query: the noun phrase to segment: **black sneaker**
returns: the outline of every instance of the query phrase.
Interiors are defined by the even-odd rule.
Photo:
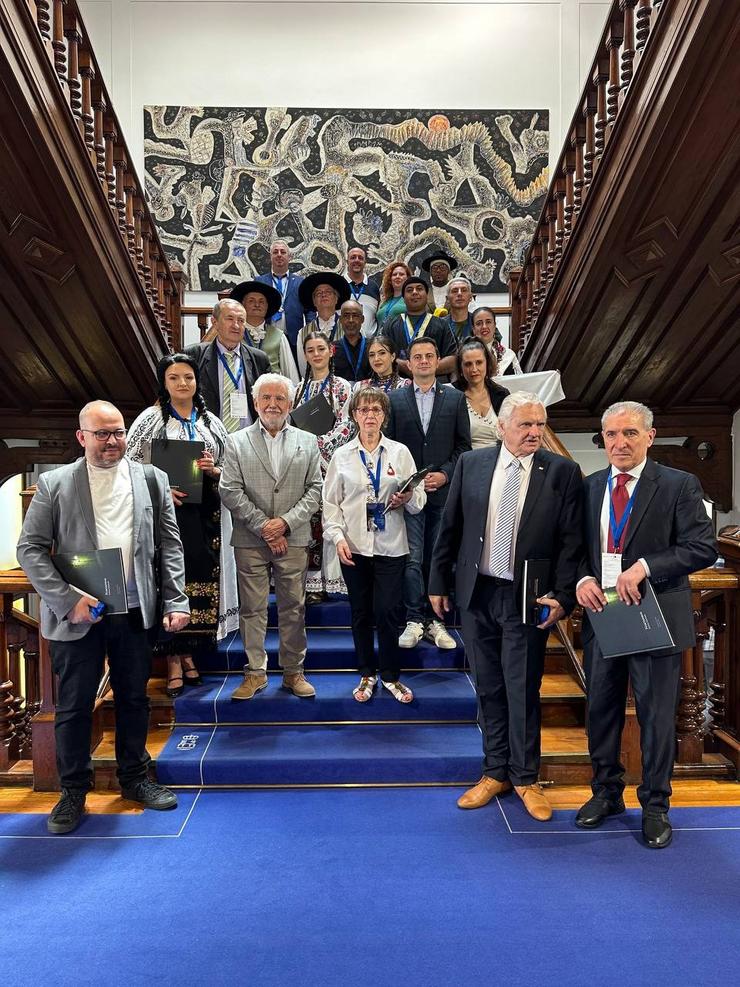
[[[53,834],[66,834],[77,828],[85,812],[86,794],[63,790],[61,798],[53,809],[47,821],[47,830]]]
[[[177,796],[170,790],[148,779],[144,779],[135,783],[130,787],[121,789],[121,796],[126,799],[138,802],[147,808],[158,810],[171,810],[177,808]]]

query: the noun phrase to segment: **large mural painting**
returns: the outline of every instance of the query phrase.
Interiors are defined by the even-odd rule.
[[[534,230],[548,182],[548,112],[541,110],[376,110],[148,106],[145,110],[145,163],[147,196],[166,250],[187,272],[190,290],[218,290],[269,270],[268,254],[271,241],[282,237],[292,246],[294,270],[343,270],[347,248],[359,244],[368,250],[368,274],[380,272],[389,262],[402,256],[414,268],[432,251],[440,248],[455,258],[479,291],[504,291],[509,270],[519,262]]]

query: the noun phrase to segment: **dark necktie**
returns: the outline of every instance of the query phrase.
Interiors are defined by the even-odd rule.
[[[629,495],[625,485],[633,478],[630,473],[619,473],[616,478],[616,485],[612,486],[611,501],[613,506],[614,520],[618,528],[629,501]],[[607,549],[609,553],[621,550],[624,544],[626,532],[629,525],[629,521],[621,535],[619,549],[615,545],[611,522],[609,525],[608,544]]]

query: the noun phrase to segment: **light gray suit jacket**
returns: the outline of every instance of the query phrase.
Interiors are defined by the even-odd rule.
[[[17,549],[18,561],[41,598],[41,633],[47,640],[70,641],[82,638],[90,628],[90,624],[70,624],[65,617],[80,598],[80,594],[66,583],[53,565],[52,552],[85,552],[98,549],[95,520],[85,458],[42,474],[26,515]],[[134,571],[144,627],[152,627],[156,618],[156,590],[153,563],[154,556],[153,511],[143,466],[129,461],[133,495],[133,525]],[[185,577],[183,551],[166,474],[154,467],[160,501],[161,555],[164,613],[191,611],[184,590]]]
[[[232,546],[241,548],[262,546],[261,529],[268,519],[281,517],[289,527],[288,544],[296,547],[307,546],[311,539],[309,519],[320,507],[322,482],[317,438],[310,433],[288,425],[282,452],[280,477],[273,472],[269,453],[258,422],[228,436],[219,490],[222,503],[230,510],[233,521]]]

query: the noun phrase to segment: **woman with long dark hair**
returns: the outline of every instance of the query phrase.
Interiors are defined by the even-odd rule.
[[[186,590],[192,611],[190,627],[169,644],[167,694],[173,697],[181,694],[185,685],[199,685],[201,680],[192,655],[198,647],[216,638],[220,639],[238,627],[238,610],[235,559],[230,547],[231,519],[228,511],[221,511],[218,495],[218,486],[227,435],[221,420],[207,410],[199,389],[199,372],[197,363],[185,353],[163,356],[157,367],[158,393],[156,403],[142,412],[129,429],[127,455],[134,462],[150,463],[153,439],[202,441],[205,447],[197,464],[203,475],[203,499],[200,505],[188,504],[185,495],[173,486],[172,494],[185,555]]]
[[[464,392],[470,421],[471,439],[472,448],[476,449],[495,444],[499,441],[497,429],[497,413],[509,391],[492,380],[497,371],[496,365],[492,352],[481,339],[468,336],[461,344],[457,354],[457,377],[452,386]]]
[[[355,393],[366,387],[372,387],[382,389],[386,394],[395,389],[408,386],[412,383],[411,379],[402,377],[398,374],[397,363],[398,351],[393,339],[384,335],[377,335],[368,343],[368,359],[372,372],[371,377],[358,382],[355,386]]]
[[[496,315],[492,308],[485,306],[480,306],[473,311],[472,316],[473,334],[489,348],[496,362],[498,376],[517,374],[522,374],[522,370],[514,351],[503,345],[502,338],[496,327]]]
[[[335,423],[328,432],[317,437],[319,446],[321,471],[324,477],[334,451],[351,439],[354,433],[353,424],[347,415],[353,387],[348,381],[334,374],[333,350],[328,338],[323,332],[311,331],[303,337],[303,350],[306,362],[306,370],[293,404],[297,407],[320,395],[324,397],[334,413]],[[323,542],[320,511],[312,519],[312,533],[316,542],[309,551],[309,562],[306,587],[307,602],[314,603],[324,598],[326,593],[347,593],[334,546]]]

